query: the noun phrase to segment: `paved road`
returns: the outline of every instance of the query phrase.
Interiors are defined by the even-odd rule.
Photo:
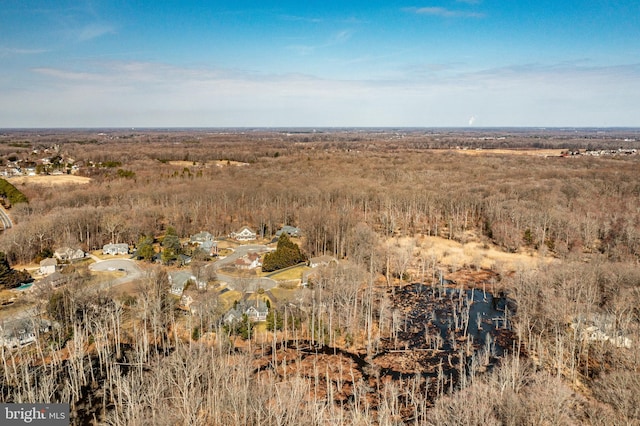
[[[277,282],[272,279],[265,277],[236,277],[220,273],[217,273],[218,280],[225,282],[230,289],[250,293],[256,292],[260,288],[265,290],[270,290],[276,286]]]
[[[250,252],[256,252],[261,253],[274,250],[264,245],[243,245],[235,248],[233,253],[224,258],[219,260],[212,264],[208,266],[216,270],[233,263],[234,261]]]
[[[266,277],[241,277],[233,276],[218,272],[216,272],[218,280],[225,282],[230,289],[251,293],[257,291],[258,287],[268,291],[277,285],[276,281]],[[224,267],[232,264],[239,258],[244,256],[250,252],[256,252],[261,253],[274,250],[264,245],[243,245],[235,248],[232,254],[207,266],[217,271]]]
[[[12,222],[6,211],[4,207],[0,206],[0,221],[2,224],[4,229],[7,229],[12,227]]]
[[[101,284],[92,288],[98,290],[103,290],[118,285],[130,282],[143,277],[144,275],[143,271],[133,260],[121,258],[102,260],[95,256],[91,256],[96,262],[88,266],[90,270],[96,272],[125,272],[124,276]],[[270,290],[277,285],[276,281],[266,277],[239,277],[217,272],[217,276],[220,281],[224,281],[230,289],[241,291],[248,293],[255,292],[259,287],[266,291]],[[249,252],[264,252],[273,250],[263,245],[245,245],[237,247],[233,253],[225,258],[207,266],[215,271],[233,263],[237,259],[245,255]],[[34,318],[40,313],[35,306],[22,309],[12,314],[12,318],[5,321],[9,322],[19,321],[29,318]]]
[[[97,272],[111,272],[116,271],[123,272],[125,276],[91,287],[95,290],[104,290],[117,285],[127,283],[143,277],[143,272],[133,260],[119,258],[115,259],[101,260],[94,256],[90,256],[97,262],[89,265],[89,270]],[[42,313],[40,304],[30,306],[11,312],[11,317],[1,318],[5,316],[0,316],[0,326],[18,322],[26,319],[35,318]]]
[[[142,277],[143,276],[143,272],[133,260],[120,258],[116,259],[111,259],[98,261],[88,266],[90,270],[96,272],[108,272],[117,271],[124,272],[125,276],[118,278],[106,283],[101,284],[98,288],[103,289],[133,281]]]

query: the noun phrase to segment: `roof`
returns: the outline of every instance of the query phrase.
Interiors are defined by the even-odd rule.
[[[53,258],[45,258],[47,259],[43,259],[40,263],[40,266],[55,266],[58,264],[57,259]]]
[[[110,243],[109,244],[105,244],[103,247],[103,250],[113,248],[126,248],[128,251],[129,247],[127,243],[120,243],[116,244]]]
[[[190,241],[193,243],[204,243],[208,242],[213,241],[213,235],[210,233],[206,231],[202,231],[196,234],[195,234],[190,237]]]
[[[333,257],[328,255],[324,255],[322,256],[314,257],[310,259],[309,260],[309,264],[312,265],[328,264],[332,262],[337,262],[337,260]]]
[[[237,233],[237,234],[244,233],[242,232],[247,231],[253,234],[255,234],[255,233],[252,229],[247,226],[243,226]]]
[[[204,250],[209,250],[217,246],[217,242],[215,241],[206,241],[201,244],[201,248]]]
[[[256,300],[247,300],[239,301],[235,306],[225,313],[224,317],[224,321],[228,323],[237,320],[241,319],[243,314],[249,315],[250,312],[255,312],[259,315],[267,315],[269,310],[267,305],[264,300],[258,299]]]
[[[177,272],[173,272],[169,274],[169,278],[172,286],[183,286],[190,280],[196,281],[196,277],[189,272],[183,271],[179,271]]]
[[[280,236],[283,232],[291,236],[298,236],[300,233],[300,229],[296,227],[286,225],[276,232],[276,236]]]
[[[50,275],[34,283],[38,287],[43,288],[47,286],[57,287],[65,283],[67,279],[67,276],[60,273],[56,271]]]

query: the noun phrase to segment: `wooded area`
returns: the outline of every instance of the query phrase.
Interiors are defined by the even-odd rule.
[[[57,145],[57,153],[79,165],[77,174],[92,178],[89,184],[44,185],[24,183],[16,187],[30,202],[14,202],[9,212],[15,225],[0,236],[0,247],[12,265],[34,263],[65,245],[93,252],[108,243],[147,244],[140,258],[151,259],[150,242],[170,235],[185,238],[204,230],[222,238],[248,224],[267,241],[284,225],[297,226],[303,233],[295,261],[325,255],[346,262],[319,270],[301,302],[281,303],[269,329],[242,342],[224,332],[220,319],[221,302],[215,298],[195,315],[183,317],[167,290],[170,284],[162,266],[149,265],[134,297],[125,298],[85,288],[87,271],[74,269],[65,288],[39,296],[39,303],[60,326],[22,350],[2,350],[1,391],[3,401],[71,401],[74,424],[412,424],[634,424],[640,422],[640,360],[637,349],[640,338],[640,158],[637,154],[600,156],[518,155],[491,149],[632,150],[640,147],[632,130],[589,131],[459,130],[367,130],[336,131],[61,131],[4,133],[0,150],[2,157],[38,161],[34,153]],[[470,254],[471,262],[449,265],[420,245],[424,236],[478,244],[534,259],[514,269],[496,261],[487,272],[491,279],[446,283],[449,273],[482,273],[483,252]],[[462,287],[512,302],[513,310],[504,309],[502,341],[473,342],[467,329],[489,328],[469,313],[476,297],[462,291]],[[435,334],[436,314],[412,317],[419,305],[401,306],[397,294],[415,282],[457,288],[457,294],[433,291],[434,305],[451,310],[446,341]],[[498,345],[505,345],[504,355],[495,353]]]

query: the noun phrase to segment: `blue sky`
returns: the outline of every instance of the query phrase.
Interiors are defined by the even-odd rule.
[[[329,126],[640,126],[640,2],[636,0],[539,0],[534,2],[512,0],[332,1],[136,1],[78,1],[0,0],[0,127],[46,127]]]

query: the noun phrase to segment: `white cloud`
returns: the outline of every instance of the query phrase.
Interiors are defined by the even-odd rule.
[[[442,17],[449,18],[484,18],[485,14],[483,13],[466,11],[456,10],[449,9],[441,7],[421,7],[419,8],[413,7],[403,9],[404,11],[422,15],[426,15]]]
[[[93,69],[36,68],[32,86],[21,89],[0,87],[0,127],[197,126],[459,126],[474,122],[468,113],[481,114],[483,126],[640,126],[640,105],[636,102],[640,95],[640,64],[600,67],[563,64],[547,66],[525,65],[466,72],[453,65],[441,74],[425,76],[409,73],[385,80],[338,80],[298,74],[264,74],[224,69],[177,67],[160,63],[130,62],[108,62],[94,65]]]
[[[49,50],[43,49],[26,49],[22,48],[4,47],[0,47],[0,57],[3,57],[15,55],[31,55],[44,53]]]
[[[287,49],[291,50],[299,54],[304,56],[309,55],[320,49],[324,49],[342,44],[347,42],[351,37],[354,31],[347,29],[345,30],[341,30],[334,33],[330,37],[326,42],[318,44],[296,44],[287,46]]]
[[[77,35],[78,41],[87,41],[109,34],[115,34],[115,28],[111,25],[103,23],[92,23],[86,25],[79,29]]]

